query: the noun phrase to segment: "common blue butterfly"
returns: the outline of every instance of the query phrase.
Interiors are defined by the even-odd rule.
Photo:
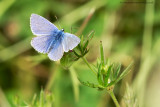
[[[80,42],[80,38],[72,34],[68,33],[64,33],[64,29],[60,30],[53,24],[46,19],[41,16],[40,16],[36,14],[32,14],[30,18],[30,24],[31,30],[34,35],[36,35],[37,36],[33,38],[31,42],[31,46],[37,51],[40,53],[48,54],[48,56],[51,60],[56,61],[62,58],[64,52],[69,52],[67,51],[71,50],[77,46]]]

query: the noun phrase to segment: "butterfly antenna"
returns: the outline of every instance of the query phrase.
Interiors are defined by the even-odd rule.
[[[61,29],[63,28],[61,27],[58,19],[56,15],[55,17],[56,19],[60,28]]]

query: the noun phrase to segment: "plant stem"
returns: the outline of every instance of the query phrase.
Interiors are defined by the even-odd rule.
[[[49,78],[49,82],[48,80],[47,84],[45,88],[45,91],[50,91],[52,86],[53,86],[55,79],[59,77],[57,77],[57,72],[59,68],[58,65],[56,65],[51,69],[52,71],[51,76]]]
[[[113,100],[116,106],[116,107],[120,107],[120,106],[113,92],[114,91],[110,91],[109,93]]]
[[[79,82],[77,78],[76,71],[75,71],[73,66],[72,65],[69,69],[72,81],[74,94],[75,100],[77,103],[79,99]]]
[[[155,12],[154,8],[155,10],[155,2],[157,1],[153,0],[152,0],[153,4],[149,5],[146,5],[145,12],[145,16],[144,29],[142,45],[141,59],[140,63],[141,62],[140,66],[139,71],[135,79],[134,78],[133,87],[134,91],[137,95],[138,100],[139,104],[140,107],[144,106],[144,104],[145,100],[144,100],[146,88],[145,89],[146,85],[146,84],[148,80],[148,78],[150,74],[153,70],[151,70],[154,64],[155,62],[156,64],[157,57],[156,59],[154,54],[157,52],[153,52],[153,47],[155,47],[151,45],[153,45],[153,40],[152,40],[154,35],[153,30]],[[150,2],[150,0],[146,0],[146,2]],[[158,51],[158,48],[157,49]]]
[[[87,60],[83,57],[82,58],[83,60],[91,70],[96,76],[97,74],[90,65]]]

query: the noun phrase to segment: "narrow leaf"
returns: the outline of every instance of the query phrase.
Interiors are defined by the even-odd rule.
[[[131,62],[131,64],[124,70],[116,81],[116,82],[120,81],[123,77],[127,75],[131,69],[132,65],[133,67],[133,62]]]
[[[43,107],[44,103],[44,93],[43,89],[41,89],[40,96],[40,105],[39,103],[40,107]]]
[[[75,50],[73,50],[74,53],[79,59],[81,56],[75,52]]]
[[[81,38],[81,42],[80,45],[83,46],[84,36],[82,34]]]
[[[110,65],[106,74],[105,75],[104,82],[104,86],[107,86],[108,84],[108,79],[109,79],[112,68],[113,65]]]
[[[104,53],[102,43],[102,41],[100,41],[100,48],[101,60],[102,66],[105,66],[104,61]]]
[[[116,78],[114,78],[115,80],[118,76],[120,72],[121,66],[121,64],[118,64],[117,69],[116,69],[114,77]]]
[[[113,62],[112,67],[110,74],[110,80],[113,81],[114,79],[114,70],[115,64]]]
[[[95,71],[98,71],[98,67],[97,69],[96,65],[92,64],[93,67]]]
[[[110,65],[110,61],[107,57],[106,62],[107,63],[105,64]]]
[[[89,40],[87,40],[84,45],[83,49],[84,51],[87,47],[89,43]]]
[[[82,49],[80,44],[77,45],[79,46],[77,46],[80,52],[82,53]]]
[[[101,71],[102,66],[101,63],[98,67],[98,72],[97,79],[99,84],[103,86],[104,82],[103,84],[103,79]]]
[[[97,58],[97,66],[96,64],[97,68],[98,68],[100,64],[100,60],[101,59]]]
[[[35,93],[32,100],[32,106],[34,106],[36,101],[37,95]]]
[[[116,83],[116,81],[111,81],[107,86],[107,87],[112,85]]]
[[[89,51],[89,49],[85,49],[85,53],[84,51],[83,56],[87,54]]]
[[[19,106],[20,102],[20,100],[18,96],[14,96],[14,97],[13,101],[15,105]]]
[[[91,88],[104,88],[96,84],[88,82],[89,81],[85,82],[81,81],[79,78],[78,79],[82,85],[84,85]]]

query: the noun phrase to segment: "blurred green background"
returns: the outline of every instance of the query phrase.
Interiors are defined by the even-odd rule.
[[[61,107],[115,107],[114,103],[106,91],[101,91],[83,86],[77,81],[77,76],[85,81],[96,82],[96,79],[89,69],[81,59],[74,63],[68,71],[58,62],[51,61],[46,55],[40,54],[33,49],[30,44],[31,39],[34,37],[30,29],[30,17],[33,12],[46,18],[59,27],[55,16],[57,16],[59,23],[65,30],[65,32],[71,32],[71,26],[72,28],[72,34],[84,35],[85,38],[90,32],[94,30],[94,36],[89,45],[90,50],[86,56],[86,57],[90,63],[95,64],[99,55],[99,41],[102,41],[105,53],[105,57],[111,59],[111,61],[122,63],[122,66],[125,67],[130,64],[131,61],[134,61],[134,66],[132,70],[115,88],[114,92],[121,106],[128,107],[136,107],[137,104],[140,107],[158,107],[160,96],[160,87],[159,83],[160,79],[160,10],[160,1],[156,0],[136,0],[142,2],[137,4],[135,0],[115,0],[117,1],[109,0],[1,0],[0,3],[0,107],[12,107],[16,106],[14,103],[16,99],[15,96],[17,96],[21,99],[20,104],[24,106],[32,101],[33,95],[36,94],[39,96],[41,88],[45,89],[48,87],[54,98],[53,102],[54,106]],[[130,84],[126,87],[126,83]]]

